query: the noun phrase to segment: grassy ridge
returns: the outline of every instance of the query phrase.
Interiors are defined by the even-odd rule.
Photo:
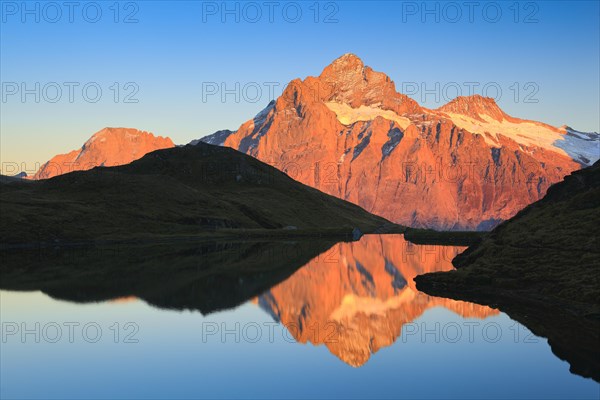
[[[513,218],[501,224],[478,243],[472,246],[453,260],[457,271],[427,274],[414,278],[418,289],[432,295],[454,298],[498,307],[515,319],[524,323],[533,331],[548,337],[554,351],[570,361],[574,372],[600,380],[600,280],[600,256],[598,227],[600,223],[600,162],[591,167],[575,172],[550,188],[544,198],[521,211]]]
[[[350,235],[355,227],[366,233],[394,225],[382,218],[375,216],[355,205],[328,195],[295,181],[282,172],[255,159],[232,149],[201,143],[195,146],[188,146],[155,151],[128,165],[74,172],[39,182],[2,182],[0,197],[0,240],[5,246],[36,243],[64,244],[79,241],[142,239],[183,236],[227,236],[243,234],[271,235],[280,230],[286,235]]]

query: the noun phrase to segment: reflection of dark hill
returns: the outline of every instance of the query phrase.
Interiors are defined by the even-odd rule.
[[[129,296],[136,296],[160,308],[199,310],[204,314],[223,309],[232,308],[261,293],[290,276],[294,271],[331,246],[333,241],[297,241],[259,242],[213,242],[159,246],[83,248],[64,251],[43,250],[39,252],[29,251],[4,252],[0,276],[0,289],[26,291],[39,290],[55,298],[79,302],[94,302]]]
[[[525,325],[535,334],[547,336],[554,353],[570,362],[572,372],[600,381],[600,253],[598,249],[598,227],[600,223],[600,161],[591,167],[574,173],[562,182],[551,187],[543,199],[527,207],[510,220],[500,225],[480,242],[455,258],[452,263],[459,269],[455,272],[426,274],[415,279],[418,289],[430,294],[476,302],[497,307]]]
[[[38,182],[20,183],[1,183],[0,202],[0,240],[3,245],[14,245],[33,242],[65,243],[91,240],[145,238],[219,233],[225,235],[283,232],[288,234],[327,233],[349,235],[356,226],[363,232],[371,232],[385,224],[390,225],[385,219],[372,215],[355,205],[325,194],[295,181],[282,172],[251,157],[231,149],[200,143],[195,146],[187,146],[154,151],[128,165],[74,172]]]

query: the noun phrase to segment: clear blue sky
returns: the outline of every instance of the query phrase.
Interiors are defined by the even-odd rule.
[[[177,143],[184,143],[223,128],[235,129],[269,103],[268,82],[276,82],[275,94],[280,93],[284,85],[294,78],[318,75],[329,62],[347,52],[355,53],[376,70],[386,72],[396,83],[397,89],[409,88],[421,104],[435,109],[457,93],[468,94],[469,82],[477,82],[476,94],[486,85],[490,96],[497,97],[494,87],[501,87],[500,106],[511,115],[558,125],[567,124],[579,130],[599,131],[599,36],[599,2],[520,2],[481,2],[471,11],[461,2],[427,2],[428,14],[420,2],[318,2],[318,16],[313,2],[279,2],[271,11],[264,1],[226,4],[231,13],[224,13],[222,2],[181,1],[177,2],[144,1],[119,3],[117,16],[112,1],[98,2],[102,16],[96,17],[97,10],[84,1],[71,12],[65,5],[59,10],[45,3],[27,2],[32,13],[24,13],[22,3],[2,1],[1,48],[1,78],[3,85],[0,152],[2,162],[26,162],[28,167],[80,146],[90,135],[106,126],[132,127],[170,136]],[[223,102],[219,94],[202,98],[210,81],[234,89],[236,81],[248,90],[238,101],[232,93]],[[35,103],[35,93],[21,99],[21,83],[34,90],[37,81],[40,85],[40,103]],[[83,85],[94,81],[103,91],[96,104],[94,85],[88,87],[87,100],[82,92]],[[439,81],[438,100],[433,93],[423,98],[422,84],[431,91]],[[125,103],[125,96],[136,91],[137,103]],[[74,82],[72,103],[65,82]],[[61,88],[61,97],[57,100],[56,84]],[[120,91],[115,103],[115,87]],[[263,88],[259,97],[256,86]]]

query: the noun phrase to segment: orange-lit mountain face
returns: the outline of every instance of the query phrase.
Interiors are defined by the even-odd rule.
[[[562,179],[565,175],[598,157],[598,136],[511,117],[504,113],[492,99],[479,96],[461,97],[436,110],[426,109],[407,96],[397,92],[393,81],[384,74],[373,70],[352,54],[346,54],[325,68],[320,76],[293,80],[278,99],[272,102],[254,118],[241,125],[237,131],[215,138],[209,136],[201,140],[228,146],[249,154],[282,170],[301,182],[361,206],[367,210],[397,223],[415,227],[429,227],[439,229],[489,229],[543,196],[550,185]]]
[[[428,296],[416,289],[413,278],[423,273],[453,269],[451,261],[454,256],[462,251],[462,247],[416,245],[404,240],[401,235],[366,235],[359,242],[339,243],[325,253],[314,259],[288,279],[259,297],[257,302],[276,319],[286,326],[293,337],[301,343],[323,344],[340,359],[353,366],[361,366],[379,349],[393,344],[401,334],[404,325],[415,320],[430,308],[442,306],[466,318],[483,318],[498,314],[497,310],[475,304]]]
[[[56,156],[42,166],[32,179],[45,179],[77,170],[88,170],[97,166],[115,166],[127,164],[142,157],[146,154],[153,151],[166,148],[175,147],[171,139],[159,136],[155,136],[151,133],[129,128],[104,128],[92,136],[80,149]]]

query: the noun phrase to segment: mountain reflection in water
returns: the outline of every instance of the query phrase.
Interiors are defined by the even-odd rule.
[[[499,314],[497,310],[471,303],[429,296],[416,289],[413,278],[417,275],[429,272],[451,270],[451,259],[465,248],[452,246],[415,245],[405,240],[402,235],[367,235],[357,242],[339,243],[320,256],[312,260],[287,280],[271,289],[258,298],[258,304],[276,319],[284,324],[297,341],[304,343],[325,344],[331,352],[348,364],[357,367],[362,365],[379,349],[393,344],[400,335],[404,324],[412,322],[432,307],[442,306],[466,318],[483,318]]]
[[[18,291],[40,291],[53,298],[80,303],[107,301],[127,302],[137,298],[162,309],[183,310],[196,310],[205,315],[222,310],[232,309],[251,300],[281,323],[298,342],[326,346],[330,352],[349,365],[357,367],[364,365],[374,353],[398,340],[406,326],[434,307],[443,307],[465,318],[484,318],[500,314],[498,310],[477,304],[430,296],[416,290],[413,278],[419,274],[453,269],[451,261],[464,247],[411,244],[401,235],[366,235],[356,242],[337,242],[330,238],[262,240],[215,241],[98,247],[63,250],[58,249],[16,250],[3,252],[3,262],[0,267],[0,289]],[[531,330],[549,338],[549,343],[557,356],[579,366],[571,372],[597,369],[597,363],[581,356],[595,326],[567,330],[550,317],[539,316],[543,321],[519,318]]]

